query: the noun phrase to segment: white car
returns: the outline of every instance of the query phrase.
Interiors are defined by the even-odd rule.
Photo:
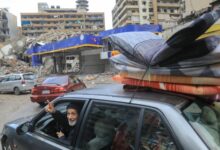
[[[22,92],[26,92],[31,91],[31,90],[34,86],[36,83],[36,75],[32,73],[20,73],[16,74],[12,74],[6,75],[2,77],[1,76],[0,83],[0,92],[14,92],[14,94],[18,95]]]

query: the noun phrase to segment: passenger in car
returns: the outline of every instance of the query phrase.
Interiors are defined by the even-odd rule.
[[[49,113],[51,113],[52,116],[58,125],[57,129],[58,131],[56,133],[58,138],[63,142],[69,145],[73,138],[73,135],[76,125],[79,115],[79,107],[71,103],[66,107],[66,116],[65,116],[60,112],[56,110],[53,104],[49,102],[47,106],[45,107],[45,111]]]

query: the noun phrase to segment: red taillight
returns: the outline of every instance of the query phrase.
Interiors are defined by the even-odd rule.
[[[57,87],[53,89],[52,92],[53,93],[62,93],[66,92],[66,89],[63,87]]]
[[[23,80],[22,79],[21,84],[25,84],[25,80]]]
[[[36,88],[32,88],[31,93],[33,94],[37,93],[37,89]]]

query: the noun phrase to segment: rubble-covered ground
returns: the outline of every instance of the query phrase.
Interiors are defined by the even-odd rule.
[[[104,73],[96,74],[82,75],[78,76],[79,78],[80,79],[85,83],[88,88],[93,87],[100,84],[107,84],[116,83],[112,80],[112,76],[116,73],[109,72]]]

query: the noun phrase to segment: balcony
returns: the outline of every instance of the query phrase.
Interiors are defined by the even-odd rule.
[[[164,3],[160,2],[156,5],[158,5],[158,7],[162,7],[171,8],[178,8],[182,5],[179,3]]]

